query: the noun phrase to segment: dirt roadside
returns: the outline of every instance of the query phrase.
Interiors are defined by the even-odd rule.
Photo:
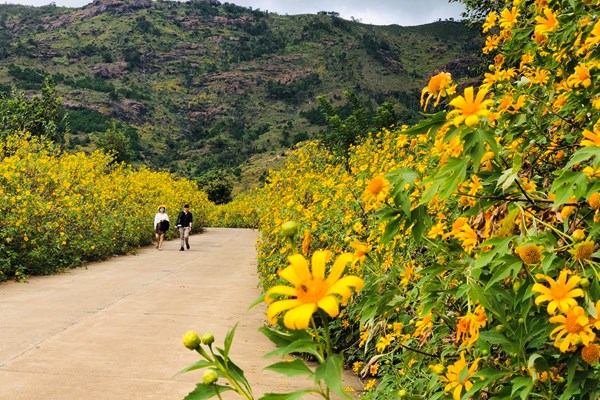
[[[166,400],[181,400],[201,379],[202,371],[174,376],[176,372],[197,360],[198,356],[181,345],[181,336],[188,330],[213,333],[220,347],[226,333],[235,323],[239,324],[232,348],[232,359],[244,369],[257,397],[266,392],[282,392],[309,387],[311,383],[303,378],[292,379],[262,370],[274,360],[264,360],[263,355],[274,347],[257,329],[264,323],[264,304],[249,310],[248,306],[258,298],[255,244],[257,233],[251,230],[237,229],[208,229],[205,234],[191,236],[191,250],[180,252],[178,241],[165,242],[164,251],[146,247],[136,255],[119,257],[54,276],[32,278],[25,284],[6,283],[0,286],[0,400],[136,400],[143,399]],[[361,384],[349,374],[345,384],[359,390]],[[223,399],[239,399],[237,395],[227,394]]]

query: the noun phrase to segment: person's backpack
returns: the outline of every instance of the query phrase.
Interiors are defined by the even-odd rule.
[[[166,232],[169,230],[170,226],[170,222],[168,220],[164,220],[159,222],[159,227],[160,231],[165,232]]]

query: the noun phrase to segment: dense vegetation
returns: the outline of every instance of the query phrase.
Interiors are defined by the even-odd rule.
[[[73,154],[63,152],[47,139],[21,132],[4,137],[0,143],[0,254],[0,281],[12,278],[23,279],[28,275],[50,274],[70,267],[81,266],[84,262],[102,259],[115,254],[123,254],[142,245],[149,245],[153,240],[153,220],[159,205],[165,205],[172,216],[186,203],[191,203],[197,222],[193,227],[197,232],[206,224],[210,205],[205,194],[199,191],[196,182],[178,178],[166,172],[153,172],[145,168],[135,169],[124,164],[116,163],[114,157],[98,151],[88,155],[81,152]]]
[[[284,305],[324,300],[326,285],[297,266],[304,276],[291,274],[288,264],[298,264],[298,257],[287,259],[293,252],[309,256],[320,250],[355,254],[347,273],[361,276],[365,285],[331,325],[338,352],[345,348],[346,359],[366,382],[364,399],[422,398],[427,399],[596,399],[600,394],[599,360],[600,299],[598,238],[600,215],[600,82],[594,78],[599,68],[600,8],[597,2],[581,1],[526,2],[510,0],[487,17],[482,30],[489,35],[482,52],[495,56],[478,87],[458,88],[448,72],[434,76],[423,90],[422,105],[427,109],[439,101],[443,109],[412,127],[399,127],[370,135],[348,148],[347,163],[319,143],[307,143],[290,155],[284,168],[267,176],[267,185],[221,208],[221,219],[260,226],[259,270],[263,287],[280,296],[279,323],[298,318],[300,313]],[[295,221],[299,232],[290,243],[288,221]],[[323,304],[320,311],[330,313],[330,304]]]
[[[451,71],[455,79],[467,81],[480,75],[482,64],[475,55],[482,44],[479,33],[458,22],[444,21],[418,27],[372,26],[342,19],[334,12],[323,12],[316,15],[283,16],[224,3],[195,0],[186,2],[156,1],[97,0],[85,7],[77,9],[48,6],[38,8],[14,5],[0,5],[0,90],[10,95],[13,86],[29,95],[40,93],[47,77],[51,77],[68,113],[69,124],[58,126],[65,134],[66,147],[90,152],[98,146],[92,135],[110,129],[113,123],[129,137],[131,150],[126,160],[132,163],[175,172],[204,182],[226,173],[225,183],[235,183],[237,188],[255,184],[282,150],[310,138],[320,131],[326,121],[313,117],[321,113],[315,97],[322,94],[345,119],[345,91],[352,90],[371,113],[386,100],[396,109],[398,118],[407,123],[419,119],[418,93],[429,77],[442,69]]]

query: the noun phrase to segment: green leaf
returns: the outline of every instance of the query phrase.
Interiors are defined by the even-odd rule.
[[[276,393],[267,393],[258,399],[260,400],[298,400],[308,394],[316,392],[310,389],[304,389],[306,390],[301,390],[289,393],[278,394]]]
[[[578,198],[582,197],[585,193],[588,181],[587,175],[581,172],[578,172],[566,170],[553,182],[550,190],[555,193],[556,196],[554,201],[554,205],[557,206],[561,205],[569,201],[572,196]]]
[[[291,361],[284,361],[272,364],[266,367],[265,369],[279,373],[290,377],[294,376],[303,375],[312,375],[313,371],[307,366],[303,360],[295,359]]]
[[[237,322],[234,326],[227,334],[224,341],[224,353],[223,355],[225,359],[227,359],[232,344],[235,331],[238,325],[238,323]]]
[[[183,400],[206,400],[217,395],[217,391],[219,394],[224,392],[234,390],[228,386],[212,384],[210,385],[198,384],[195,389],[186,396]]]
[[[298,340],[305,339],[311,340],[313,338],[305,331],[300,330],[296,331],[292,331],[291,333],[283,332],[264,326],[258,329],[262,333],[278,347],[285,347],[291,343]]]
[[[276,356],[283,357],[291,354],[308,353],[313,355],[318,358],[321,358],[321,355],[319,351],[319,344],[314,342],[312,339],[301,339],[293,342],[284,347],[278,348],[266,354],[267,358]]]
[[[494,135],[490,132],[481,129],[477,129],[469,132],[464,137],[464,153],[469,153],[472,162],[473,170],[477,173],[481,161],[486,151],[486,142],[491,149],[495,149],[497,145],[494,139]]]
[[[591,146],[589,147],[584,147],[576,151],[572,156],[569,162],[565,167],[565,169],[570,168],[576,164],[582,163],[592,157],[599,156],[600,154],[600,148],[595,146]]]
[[[351,399],[351,398],[348,394],[344,392],[343,387],[342,375],[343,373],[343,357],[337,353],[328,357],[325,362],[317,367],[315,371],[315,381],[317,382],[322,380],[328,388],[344,398]]]
[[[428,203],[436,194],[441,202],[450,196],[465,179],[466,171],[470,161],[468,157],[463,158],[452,158],[443,166],[435,177],[424,182],[424,185],[432,184],[422,195],[419,204],[422,205]]]
[[[511,398],[513,398],[515,394],[519,392],[519,395],[521,398],[523,400],[527,399],[533,388],[534,383],[532,379],[527,377],[518,377],[512,380],[513,384],[511,395]]]
[[[549,367],[547,362],[540,354],[534,353],[529,357],[528,362],[528,369],[534,369],[538,374],[547,371],[549,371]]]
[[[202,360],[199,361],[177,372],[177,374],[181,374],[187,372],[199,369],[205,368],[205,367],[213,365],[213,363],[208,361]]]
[[[497,182],[496,188],[500,187],[501,186],[503,192],[505,192],[512,184],[516,179],[518,176],[518,170],[514,172],[513,168],[508,168],[510,169],[505,170],[500,177]]]
[[[441,111],[435,114],[421,114],[429,118],[422,120],[414,126],[406,130],[401,132],[401,134],[408,135],[418,135],[426,133],[430,129],[435,129],[441,126],[445,123],[446,119],[446,112]]]

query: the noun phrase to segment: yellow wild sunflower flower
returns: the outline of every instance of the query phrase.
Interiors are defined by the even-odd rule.
[[[452,86],[452,78],[450,73],[442,72],[430,78],[428,85],[422,90],[420,102],[422,107],[426,111],[430,100],[435,97],[435,102],[433,107],[436,107],[439,103],[442,97],[455,94],[456,84]],[[424,98],[427,93],[427,99]]]
[[[454,364],[449,366],[444,377],[440,377],[440,381],[447,383],[444,390],[448,391],[452,390],[453,400],[460,400],[461,396],[462,390],[469,391],[473,385],[468,379],[477,371],[477,366],[480,358],[476,359],[470,367],[465,360],[464,350],[460,355],[460,359],[455,362]]]
[[[516,253],[525,264],[532,265],[538,264],[541,260],[542,255],[540,247],[535,245],[524,245],[516,249]]]
[[[593,146],[600,147],[600,131],[594,125],[594,129],[593,132],[586,129],[585,128],[582,134],[585,139],[581,140],[580,145],[586,147]]]
[[[447,114],[447,119],[452,119],[452,123],[457,127],[464,122],[469,127],[476,125],[481,117],[489,118],[492,115],[488,109],[493,103],[491,99],[484,100],[487,93],[487,89],[481,88],[475,96],[473,87],[467,87],[464,91],[464,96],[458,96],[449,103],[454,109]]]
[[[277,285],[268,290],[265,296],[265,300],[269,305],[267,312],[267,317],[271,323],[275,323],[279,314],[285,312],[283,323],[289,329],[306,329],[313,314],[319,308],[326,312],[329,316],[334,317],[339,314],[339,303],[347,300],[352,294],[352,288],[357,291],[363,288],[364,283],[361,278],[352,275],[341,277],[347,265],[355,257],[349,253],[345,253],[338,256],[333,265],[327,278],[325,276],[326,264],[332,257],[331,251],[314,251],[311,261],[311,268],[304,256],[297,254],[288,257],[289,266],[278,272],[279,276],[294,286]],[[275,300],[276,296],[289,296],[289,299]]]
[[[538,24],[535,27],[535,32],[538,33],[545,34],[553,31],[557,29],[558,25],[558,21],[550,8],[545,8],[543,11],[545,18],[541,16],[537,16],[535,19]]]
[[[459,318],[457,322],[457,327],[456,342],[462,342],[461,346],[469,347],[477,341],[479,337],[479,330],[487,325],[487,317],[484,308],[480,305],[478,305],[473,313],[469,312],[464,316]]]
[[[539,274],[535,277],[539,279],[544,279],[550,284],[549,288],[539,283],[533,284],[532,291],[542,294],[535,299],[535,303],[538,304],[549,301],[547,308],[549,314],[554,314],[557,308],[562,312],[566,312],[572,307],[577,306],[576,297],[583,297],[584,293],[582,289],[576,287],[582,279],[578,275],[573,275],[567,280],[568,271],[564,270],[560,273],[558,280],[556,281],[550,277]]]
[[[594,251],[595,244],[592,242],[584,242],[580,243],[575,246],[573,254],[575,259],[582,260],[590,259]]]
[[[574,351],[578,344],[582,344],[587,347],[595,338],[595,334],[591,329],[592,326],[582,307],[578,306],[574,306],[567,310],[565,315],[560,315],[549,318],[549,322],[561,324],[550,333],[550,339],[556,334],[554,345],[559,348],[562,352]]]
[[[591,343],[581,349],[581,353],[582,359],[587,363],[591,365],[597,364],[600,359],[600,347],[595,343]]]
[[[596,210],[600,209],[600,194],[599,192],[595,192],[591,194],[588,199],[588,203],[590,207],[592,210]]]

